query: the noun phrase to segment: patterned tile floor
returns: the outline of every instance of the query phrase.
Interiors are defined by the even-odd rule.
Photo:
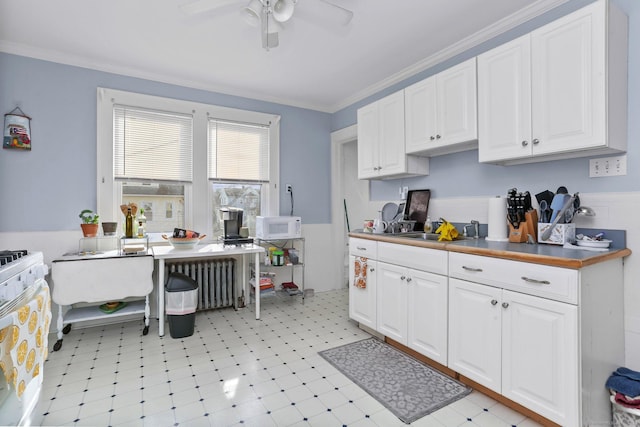
[[[157,322],[152,322],[149,334],[142,337],[142,322],[138,321],[74,330],[64,337],[62,350],[51,353],[46,363],[42,399],[32,415],[32,425],[122,426],[375,426],[385,427],[406,425],[320,357],[317,352],[368,337],[354,322],[348,320],[348,291],[344,290],[317,293],[304,301],[283,295],[262,299],[262,319],[256,322],[252,307],[243,310],[221,309],[197,313],[194,335],[181,339],[172,339],[168,332],[163,338],[157,337]],[[465,398],[414,422],[412,426],[434,426],[531,427],[537,424],[480,393],[474,392]],[[50,348],[56,340],[51,335]]]

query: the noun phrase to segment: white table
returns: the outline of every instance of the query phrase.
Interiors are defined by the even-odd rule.
[[[51,277],[53,282],[52,300],[59,305],[57,324],[58,332],[58,340],[54,346],[54,351],[60,350],[62,343],[62,335],[69,332],[71,323],[124,316],[144,313],[145,325],[143,336],[148,332],[150,312],[149,295],[153,289],[153,259],[150,254],[142,255],[121,255],[118,249],[90,255],[66,255],[53,260]],[[73,308],[63,315],[63,307],[77,303],[96,303],[108,301],[118,301],[130,297],[145,297],[144,301],[130,301],[126,307],[111,314],[104,313],[96,306]]]
[[[232,256],[237,255],[242,255],[242,275],[243,289],[248,302],[250,299],[250,293],[248,289],[249,278],[247,273],[251,254],[255,255],[255,277],[260,277],[260,270],[261,254],[265,252],[264,248],[254,244],[238,246],[234,246],[219,244],[208,244],[210,245],[197,246],[193,249],[175,249],[171,246],[154,246],[152,249],[154,258],[159,261],[158,270],[158,305],[159,335],[164,336],[165,316],[165,295],[164,291],[165,281],[165,260],[190,259],[200,259]],[[255,306],[256,320],[260,319],[260,298],[259,279],[254,282]]]

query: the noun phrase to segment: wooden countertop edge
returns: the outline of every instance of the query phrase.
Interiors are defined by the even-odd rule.
[[[557,257],[542,255],[521,253],[509,251],[503,251],[488,249],[467,247],[451,245],[447,245],[447,250],[451,252],[465,253],[517,261],[520,261],[551,266],[574,269],[578,269],[609,260],[617,258],[625,257],[631,254],[630,249],[622,249],[598,254],[583,260]]]
[[[630,249],[619,249],[604,253],[594,253],[595,255],[582,260],[516,252],[512,251],[504,251],[492,249],[479,248],[457,245],[450,242],[444,242],[406,239],[399,237],[381,235],[353,233],[349,233],[349,237],[391,243],[449,251],[511,260],[566,268],[577,269],[609,260],[628,256],[632,253]]]

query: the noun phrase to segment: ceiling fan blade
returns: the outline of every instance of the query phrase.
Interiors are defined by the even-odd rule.
[[[192,2],[181,5],[180,8],[186,15],[191,15],[191,16],[200,14],[234,3],[238,3],[238,0],[197,0]]]
[[[353,17],[353,12],[343,7],[333,3],[327,0],[318,0],[316,8],[323,18],[322,18],[334,23],[346,26],[350,23]]]

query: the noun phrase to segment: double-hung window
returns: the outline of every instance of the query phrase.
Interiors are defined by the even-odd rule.
[[[212,194],[213,232],[216,237],[223,234],[222,223],[219,217],[221,207],[230,206],[242,208],[243,212],[244,225],[248,227],[250,235],[255,235],[255,217],[260,214],[263,200],[264,186],[269,184],[269,126],[235,122],[211,118],[208,123],[208,147],[209,151],[208,172]]]
[[[277,191],[279,135],[279,116],[192,102],[99,88],[98,92],[97,125],[98,156],[97,175],[98,180],[97,209],[102,219],[122,222],[124,218],[120,206],[133,202],[143,209],[146,220],[146,231],[150,233],[170,233],[175,227],[192,229],[216,238],[222,234],[220,208],[230,206],[244,208],[244,224],[254,234],[256,215],[278,215]]]

